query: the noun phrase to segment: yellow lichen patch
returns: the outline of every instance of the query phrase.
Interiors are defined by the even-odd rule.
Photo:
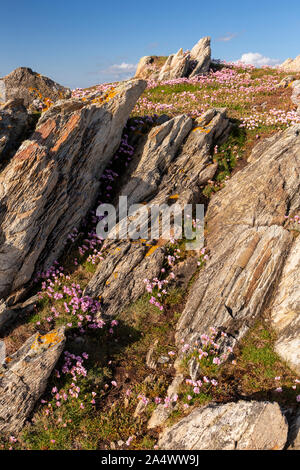
[[[201,132],[207,133],[207,135],[210,131],[210,129],[206,129],[205,127],[198,126],[194,128],[193,131],[194,132],[198,130]]]
[[[35,88],[29,87],[29,91],[35,94],[37,98],[41,100],[43,103],[43,112],[47,110],[53,105],[53,101],[49,98],[47,97],[43,97],[43,96],[39,90]]]
[[[178,196],[180,195],[177,194],[169,196],[169,199],[176,200],[180,197]]]
[[[63,337],[61,333],[57,330],[53,330],[43,336],[38,333],[34,341],[31,346],[31,350],[36,352],[47,347],[47,349],[51,349],[63,340]]]
[[[102,104],[106,103],[112,99],[117,93],[114,88],[111,88],[109,91],[102,95],[93,99],[91,102],[91,103],[96,104]],[[83,97],[82,100],[85,100]]]
[[[153,245],[147,253],[146,256],[147,257],[151,255],[155,252],[158,247],[159,249],[159,246],[157,245],[154,245],[154,247]]]

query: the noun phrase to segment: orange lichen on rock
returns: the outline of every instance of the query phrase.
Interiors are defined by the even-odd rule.
[[[147,253],[146,256],[147,257],[151,255],[155,252],[158,247],[159,249],[159,245],[155,245],[151,247]]]
[[[30,348],[32,351],[37,352],[41,350],[42,349],[50,349],[52,348],[64,340],[64,336],[62,332],[56,329],[55,329],[43,336],[42,335],[38,333]]]
[[[194,128],[193,131],[194,132],[198,130],[201,132],[207,133],[207,135],[210,131],[211,130],[204,127],[198,126]]]
[[[106,103],[112,99],[117,93],[117,91],[115,91],[115,88],[111,88],[109,91],[102,95],[93,99],[91,102],[91,103],[96,104],[102,104]]]

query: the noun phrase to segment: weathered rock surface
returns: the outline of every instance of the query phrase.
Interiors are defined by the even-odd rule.
[[[300,55],[293,59],[290,58],[281,64],[280,68],[286,72],[288,73],[292,72],[300,72]]]
[[[151,79],[160,81],[169,80],[186,77],[193,77],[201,74],[205,74],[209,72],[211,61],[211,37],[204,37],[196,44],[190,52],[188,51],[184,52],[182,48],[175,54],[171,54],[166,60],[161,60],[162,58],[151,56],[146,56],[141,58],[138,65],[135,76],[137,78]]]
[[[133,80],[124,83],[116,88],[92,98],[66,100],[58,102],[43,115],[31,139],[24,142],[0,176],[0,299],[21,288],[30,280],[35,269],[44,270],[61,254],[67,235],[78,226],[96,200],[100,184],[101,174],[119,145],[123,129],[131,111],[146,85],[145,81]]]
[[[214,110],[207,111],[192,131],[193,121],[188,116],[182,115],[153,128],[150,132],[141,154],[136,156],[140,161],[127,184],[121,190],[119,195],[128,197],[128,206],[135,203],[147,202],[145,209],[156,204],[166,204],[174,198],[173,202],[180,204],[192,203],[200,196],[201,186],[214,176],[217,166],[213,163],[210,150],[213,144],[227,137],[230,129],[230,124],[224,109]],[[145,290],[143,279],[152,279],[158,275],[163,265],[164,255],[164,243],[158,243],[154,252],[144,243],[133,243],[123,240],[117,242],[111,241],[106,243],[103,251],[109,250],[110,254],[104,261],[100,262],[96,272],[86,289],[85,294],[95,297],[101,295],[104,305],[104,310],[107,314],[116,315],[120,310],[140,296]]]
[[[159,448],[165,450],[280,450],[284,448],[287,439],[288,427],[287,422],[277,403],[261,402],[248,402],[241,401],[222,405],[212,404],[199,409],[195,409],[192,413],[162,433],[158,443]]]
[[[160,182],[163,175],[174,158],[185,138],[191,130],[193,126],[193,120],[189,117],[185,115],[180,115],[153,129],[150,133],[136,171],[132,175],[128,183],[121,192],[121,196],[128,196],[128,205],[143,201],[148,197],[156,193]]]
[[[49,102],[54,102],[61,99],[71,98],[71,90],[58,84],[49,78],[32,71],[30,68],[20,67],[15,70],[8,75],[0,79],[0,103],[4,103],[9,100],[17,98],[20,98],[24,100],[24,105],[28,107],[33,104],[36,99],[37,101],[33,106],[38,108],[40,104],[47,106]]]
[[[188,53],[184,53],[181,48],[175,55],[170,55],[165,63],[162,68],[158,77],[158,80],[162,81],[165,80],[170,80],[187,76],[189,68],[190,62],[190,56]]]
[[[286,214],[298,213],[300,206],[300,126],[297,125],[259,145],[254,151],[249,165],[232,177],[225,187],[215,195],[209,205],[206,218],[207,222],[207,232],[206,236],[207,246],[210,251],[210,258],[205,269],[194,283],[177,328],[177,341],[183,340],[192,342],[213,326],[227,331],[229,341],[233,344],[244,335],[253,322],[262,312],[274,290],[275,285],[281,274],[284,262],[292,246],[293,236],[284,226]]]
[[[281,280],[276,290],[276,295],[271,313],[272,325],[274,329],[278,332],[278,338],[275,345],[275,350],[285,361],[289,363],[290,367],[300,374],[300,295],[299,284],[300,262],[300,237],[297,238],[293,245],[284,267]]]
[[[192,77],[201,74],[205,74],[209,71],[211,60],[211,37],[205,37],[200,39],[198,43],[194,46],[190,53],[191,59],[195,61],[196,65],[192,72],[190,76]]]
[[[25,107],[24,107],[22,99],[16,99],[6,102],[0,109],[0,164],[11,156],[21,143],[30,124],[30,118]]]
[[[135,75],[135,78],[144,79],[158,79],[159,74],[162,67],[164,65],[165,59],[164,57],[154,56],[145,56],[140,59],[140,60],[137,67]]]
[[[6,359],[6,363],[0,370],[0,432],[7,433],[18,432],[22,427],[32,411],[37,401],[45,390],[48,379],[63,349],[65,342],[64,330],[60,329],[51,331],[44,336],[38,334],[33,336],[13,355]]]

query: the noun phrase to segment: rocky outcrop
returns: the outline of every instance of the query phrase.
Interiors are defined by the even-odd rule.
[[[230,123],[226,116],[226,109],[214,109],[208,111],[194,126],[191,118],[185,115],[178,116],[151,130],[140,154],[135,156],[138,163],[128,182],[121,190],[119,195],[128,197],[128,206],[137,203],[145,203],[145,209],[156,204],[160,205],[175,202],[184,205],[198,200],[202,185],[215,175],[217,164],[213,163],[210,149],[215,143],[227,138],[230,128]],[[102,296],[104,310],[107,314],[116,315],[120,310],[140,296],[145,290],[143,279],[150,279],[155,277],[159,274],[164,262],[164,240],[154,240],[152,246],[146,243],[131,242],[124,240],[106,242],[103,251],[104,261],[100,262],[96,272],[86,289],[85,294],[95,297]]]
[[[7,357],[4,365],[0,369],[0,432],[7,433],[11,433],[18,432],[22,427],[32,411],[37,401],[45,390],[48,379],[63,349],[65,342],[64,329],[59,329],[50,332],[43,336],[39,334],[32,336],[12,357]]]
[[[195,66],[190,75],[192,77],[201,74],[205,74],[209,71],[211,60],[211,37],[205,37],[200,39],[198,43],[192,49],[190,54],[191,60],[195,61]]]
[[[263,310],[273,293],[276,283],[280,277],[284,263],[293,243],[293,235],[285,226],[285,215],[297,213],[300,208],[300,126],[296,125],[288,130],[262,142],[254,149],[249,165],[232,177],[225,187],[215,195],[209,205],[206,217],[207,224],[206,241],[211,257],[205,269],[194,283],[177,328],[177,341],[193,342],[203,333],[208,332],[209,327],[213,326],[228,331],[228,340],[233,345],[242,337],[258,316],[262,314]]]
[[[17,149],[26,134],[30,124],[30,118],[25,107],[24,107],[22,99],[16,99],[6,102],[0,109],[0,164],[9,159],[9,158]]]
[[[161,69],[166,61],[167,57],[151,56],[145,56],[140,59],[140,60],[137,67],[135,75],[135,78],[144,79],[158,79],[159,74]]]
[[[300,237],[298,237],[295,242],[292,248],[285,264],[280,282],[276,290],[276,295],[271,313],[272,326],[278,332],[278,338],[275,345],[276,352],[300,375],[300,299],[299,284],[300,262]]]
[[[38,109],[47,108],[51,104],[58,100],[69,98],[71,97],[71,90],[58,84],[49,78],[32,71],[30,68],[20,67],[15,70],[0,80],[0,103],[4,103],[9,100],[17,98],[24,100],[24,104],[27,108],[33,105],[33,107]]]
[[[209,72],[211,61],[211,45],[210,47],[211,37],[204,37],[189,51],[183,52],[182,47],[176,54],[172,54],[165,60],[159,60],[160,58],[149,56],[142,57],[138,65],[135,77],[138,78],[150,79],[162,81],[186,77],[194,77],[198,75],[205,74]]]
[[[158,445],[161,450],[282,450],[287,440],[288,424],[277,403],[261,402],[250,402],[241,401],[222,405],[213,404],[197,409],[170,428],[165,430],[160,437]]]
[[[293,59],[290,58],[288,59],[280,65],[280,68],[286,72],[289,73],[295,73],[300,72],[300,55]]]
[[[169,80],[183,77],[187,76],[190,64],[190,57],[189,53],[184,53],[181,48],[175,55],[170,55],[165,63],[162,68],[158,77],[158,80],[162,81],[165,80]]]
[[[24,142],[0,176],[0,299],[23,287],[31,278],[36,268],[43,270],[50,265],[62,252],[67,235],[78,226],[96,200],[100,185],[100,178],[104,169],[119,145],[123,129],[131,111],[146,85],[144,81],[133,80],[124,83],[114,89],[85,98],[60,101],[43,114],[31,139]]]

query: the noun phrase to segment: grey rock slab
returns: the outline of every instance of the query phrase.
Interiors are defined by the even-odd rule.
[[[213,404],[193,410],[189,415],[162,433],[158,442],[159,448],[163,450],[280,450],[284,448],[287,439],[288,429],[288,424],[277,403],[240,401],[223,405]]]

